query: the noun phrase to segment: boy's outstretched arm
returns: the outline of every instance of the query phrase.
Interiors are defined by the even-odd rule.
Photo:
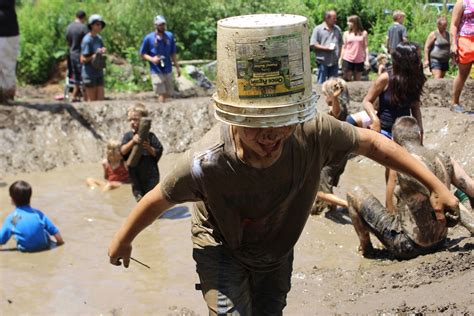
[[[458,210],[458,201],[445,185],[422,164],[418,161],[403,148],[380,134],[370,130],[357,128],[359,136],[359,147],[356,153],[364,155],[391,169],[407,174],[418,180],[431,191],[430,201],[438,220],[445,221],[444,210]]]
[[[53,237],[54,237],[56,241],[56,245],[59,246],[64,244],[65,243],[60,233],[59,232],[53,235]]]
[[[110,244],[108,252],[110,259],[110,263],[114,265],[121,265],[120,259],[123,263],[126,269],[129,265],[132,248],[132,242],[137,235],[148,226],[152,224],[163,212],[174,205],[174,204],[168,201],[162,193],[160,185],[159,183],[156,187],[145,195],[134,208],[120,228],[114,236]]]

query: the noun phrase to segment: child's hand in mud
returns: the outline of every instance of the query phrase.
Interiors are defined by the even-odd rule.
[[[122,265],[121,259],[125,268],[128,268],[130,261],[131,254],[132,250],[132,245],[129,243],[121,242],[119,236],[115,235],[109,247],[108,251],[108,255],[110,259],[110,263],[118,266]]]
[[[441,192],[431,191],[430,202],[435,212],[436,219],[439,221],[446,222],[445,212],[450,214],[447,216],[451,217],[451,213],[454,214],[456,213],[456,210],[459,210],[459,206],[457,198],[445,187]]]

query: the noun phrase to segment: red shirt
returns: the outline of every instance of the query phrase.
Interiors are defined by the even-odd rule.
[[[117,168],[113,169],[111,165],[107,163],[105,168],[106,178],[109,182],[113,181],[124,182],[128,182],[129,180],[128,170],[126,168],[123,161],[122,161]]]

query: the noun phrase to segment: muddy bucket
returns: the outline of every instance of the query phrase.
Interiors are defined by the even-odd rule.
[[[215,103],[215,115],[217,119],[226,123],[240,126],[253,127],[275,127],[291,125],[307,121],[315,116],[317,96],[312,90],[308,26],[307,19],[302,16],[282,14],[260,14],[232,17],[220,20],[217,26],[217,91],[213,96]]]

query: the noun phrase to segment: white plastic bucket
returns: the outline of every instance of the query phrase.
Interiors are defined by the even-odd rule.
[[[280,14],[260,14],[232,17],[218,21],[217,32],[217,91],[213,96],[216,111],[215,115],[218,120],[235,125],[250,127],[274,127],[285,126],[300,123],[313,118],[316,112],[315,104],[318,96],[312,92],[310,63],[309,36],[307,20],[304,16]]]

